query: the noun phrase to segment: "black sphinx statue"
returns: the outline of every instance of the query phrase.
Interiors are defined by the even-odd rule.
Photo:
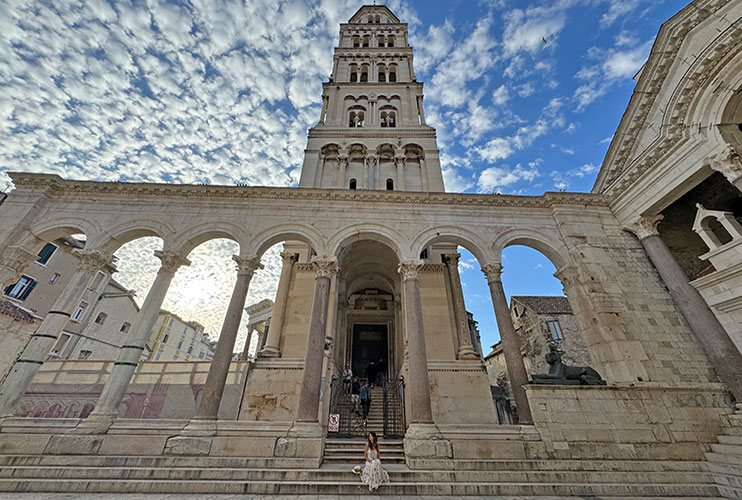
[[[551,351],[545,355],[545,359],[550,366],[548,374],[537,374],[532,376],[531,384],[570,385],[606,385],[606,383],[594,368],[587,366],[571,366],[567,365],[562,362],[562,354],[557,351]]]

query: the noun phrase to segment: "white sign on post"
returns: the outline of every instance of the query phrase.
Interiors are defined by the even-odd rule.
[[[340,415],[338,414],[330,414],[329,416],[328,431],[331,432],[338,432],[339,430],[339,423]]]

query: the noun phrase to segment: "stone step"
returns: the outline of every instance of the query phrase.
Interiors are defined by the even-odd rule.
[[[742,459],[742,448],[736,445],[715,443],[711,445],[712,451],[718,453],[735,456]]]
[[[0,491],[25,492],[53,492],[76,493],[88,492],[103,493],[109,492],[144,493],[198,493],[327,495],[360,495],[368,493],[368,488],[360,483],[358,478],[341,482],[239,481],[134,480],[20,479],[0,479]],[[541,483],[537,484],[521,483],[498,484],[490,483],[425,483],[393,482],[379,490],[380,495],[456,495],[463,496],[480,495],[603,496],[658,497],[718,496],[717,486],[689,483],[662,483],[652,484],[616,483],[589,484],[569,483]]]
[[[304,469],[308,468],[304,459],[271,458],[211,457],[177,456],[127,456],[105,455],[0,455],[0,468],[15,466],[102,467],[135,467],[166,468],[192,467],[199,468],[283,468]],[[643,472],[707,472],[708,463],[698,461],[630,460],[525,460],[425,460],[427,466],[419,468],[423,470],[519,471],[523,470],[590,471]],[[716,462],[726,463],[722,459]],[[713,456],[718,454],[706,453]]]
[[[722,435],[718,436],[718,440],[720,444],[724,444],[735,445],[740,447],[738,453],[742,454],[742,434],[740,435]]]
[[[708,470],[713,473],[717,473],[722,474],[742,477],[742,465],[738,465],[722,462],[718,462],[708,461]]]
[[[705,456],[708,462],[714,462],[723,464],[742,465],[742,455],[714,452],[706,452]]]
[[[26,479],[131,480],[238,481],[339,482],[348,481],[352,466],[345,467],[324,467],[318,470],[221,468],[217,469],[191,468],[127,468],[111,467],[107,468],[61,467],[15,467],[0,469],[0,479]],[[714,484],[714,479],[710,473],[652,472],[648,473],[622,472],[536,471],[415,471],[402,467],[388,467],[392,482],[423,483],[461,483],[503,484],[518,483],[531,484],[552,483],[587,484],[620,483],[643,484]],[[356,465],[361,465],[362,461],[356,461]]]

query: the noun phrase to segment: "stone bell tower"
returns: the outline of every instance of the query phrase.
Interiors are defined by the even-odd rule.
[[[310,130],[299,186],[303,187],[416,191],[444,191],[435,130],[426,124],[423,109],[423,83],[417,81],[414,74],[412,48],[409,44],[407,27],[386,6],[367,6],[358,10],[348,23],[341,24],[339,44],[335,49],[333,70],[329,82],[323,84],[322,109],[319,123]]]

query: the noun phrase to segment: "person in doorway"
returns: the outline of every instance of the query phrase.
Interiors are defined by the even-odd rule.
[[[359,381],[357,377],[352,378],[351,396],[353,405],[353,409],[356,416],[360,416],[359,406],[360,404],[360,398],[361,386]]]
[[[342,375],[343,382],[343,386],[345,394],[351,394],[351,385],[353,376],[352,375],[352,371],[350,365],[346,365],[345,369]]]
[[[367,419],[372,401],[372,396],[370,382],[366,380],[366,384],[361,388],[360,395],[360,402],[363,410],[363,414],[364,424],[367,424]]]
[[[366,374],[366,378],[371,385],[375,382],[377,369],[376,370],[376,365],[374,361],[371,361],[367,366],[365,376]]]
[[[365,466],[361,474],[361,479],[364,484],[368,485],[370,491],[374,491],[378,489],[380,485],[389,483],[389,476],[386,470],[382,467],[380,459],[379,447],[377,437],[375,432],[371,431],[368,435],[364,451],[365,461]]]
[[[379,386],[384,386],[386,378],[387,364],[382,357],[376,364],[376,384]]]

